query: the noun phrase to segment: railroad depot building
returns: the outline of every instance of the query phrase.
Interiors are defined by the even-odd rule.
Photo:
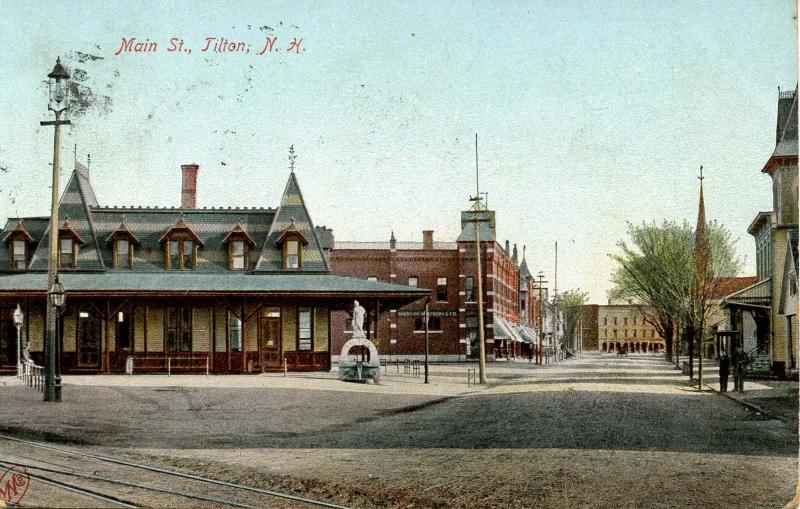
[[[429,345],[431,358],[435,361],[454,361],[477,356],[479,348],[479,329],[477,292],[476,223],[479,228],[481,259],[483,278],[485,338],[488,358],[522,356],[528,356],[538,344],[536,296],[538,292],[525,260],[519,261],[517,247],[511,249],[507,240],[504,248],[496,240],[494,211],[484,209],[461,211],[461,233],[454,242],[435,241],[431,230],[423,231],[422,242],[397,241],[392,233],[388,242],[336,242],[330,255],[333,273],[379,282],[431,289],[429,305]],[[419,358],[425,352],[424,299],[402,309],[391,309],[377,323],[378,351],[393,358]],[[352,328],[347,314],[338,312],[332,316],[332,343],[334,352],[352,337]]]
[[[135,371],[190,370],[232,373],[281,370],[328,371],[331,366],[331,312],[352,309],[355,298],[369,310],[398,309],[429,294],[425,289],[331,275],[329,257],[334,238],[331,230],[313,225],[293,170],[277,208],[196,208],[197,165],[183,165],[182,207],[101,207],[91,186],[87,169],[77,162],[59,202],[58,272],[67,296],[60,329],[61,370],[66,373],[124,373],[127,359],[133,357]],[[0,370],[14,372],[16,361],[16,331],[11,316],[18,303],[26,316],[21,329],[22,342],[29,341],[31,356],[38,365],[43,362],[49,233],[49,217],[10,218],[2,231],[3,247],[0,251]]]

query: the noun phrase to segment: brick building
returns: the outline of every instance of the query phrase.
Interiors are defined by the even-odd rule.
[[[625,349],[629,352],[649,352],[656,353],[664,351],[666,343],[654,326],[646,321],[642,313],[642,306],[631,301],[621,302],[609,301],[608,305],[598,305],[597,310],[598,350],[611,352]]]
[[[445,361],[477,356],[479,347],[477,290],[476,225],[479,229],[483,281],[485,338],[488,358],[529,355],[533,350],[537,335],[534,327],[537,314],[536,293],[525,259],[519,262],[517,246],[511,247],[507,240],[503,246],[496,241],[495,211],[475,208],[461,212],[461,232],[455,241],[434,241],[434,231],[424,231],[421,242],[398,242],[392,233],[388,242],[336,242],[331,253],[331,267],[334,274],[429,289],[431,293],[430,301],[429,342],[432,359]],[[392,309],[378,320],[375,337],[382,354],[394,357],[416,357],[424,354],[424,319],[420,316],[424,306],[424,299],[402,309]],[[334,354],[352,335],[348,314],[339,312],[332,315],[332,346]],[[372,322],[374,313],[370,312],[368,322]]]

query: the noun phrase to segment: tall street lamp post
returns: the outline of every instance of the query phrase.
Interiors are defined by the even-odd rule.
[[[22,373],[21,346],[21,327],[23,323],[24,318],[24,314],[21,309],[18,303],[13,315],[13,323],[16,328],[17,332],[17,377],[22,377]]]
[[[65,305],[66,293],[60,281],[58,274],[56,274],[54,283],[49,292],[49,299],[51,307],[55,310],[55,322],[56,322],[54,347],[55,353],[54,382],[54,387],[55,401],[61,401],[61,368],[60,364],[62,345],[61,346],[62,337],[60,324],[62,311]]]
[[[52,290],[56,282],[58,245],[59,239],[58,197],[60,166],[60,125],[70,125],[70,120],[62,120],[61,115],[68,107],[69,84],[70,76],[69,72],[63,67],[59,57],[53,69],[48,75],[49,94],[48,109],[55,113],[55,120],[39,122],[44,126],[50,125],[54,126],[54,143],[51,210],[47,288],[52,296]],[[60,401],[61,397],[60,384],[56,389],[56,317],[57,311],[54,306],[53,299],[49,299],[46,308],[46,333],[45,382],[44,401]]]

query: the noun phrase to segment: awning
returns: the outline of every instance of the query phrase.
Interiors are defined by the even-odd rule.
[[[769,308],[771,301],[771,277],[725,297],[722,302],[724,306],[743,307]]]
[[[517,328],[520,337],[526,342],[532,344],[536,344],[538,341],[536,331],[532,328],[525,325],[518,325]]]
[[[495,317],[493,323],[494,339],[503,339],[518,342],[524,342],[514,330],[514,326],[505,320]]]

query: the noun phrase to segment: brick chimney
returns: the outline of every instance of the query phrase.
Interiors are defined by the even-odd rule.
[[[433,249],[433,230],[424,230],[423,233],[423,249],[429,249],[427,250]]]
[[[195,164],[188,164],[186,165],[181,165],[182,173],[182,185],[181,208],[187,208],[192,209],[196,208],[196,192],[197,176],[199,169],[199,165]]]

